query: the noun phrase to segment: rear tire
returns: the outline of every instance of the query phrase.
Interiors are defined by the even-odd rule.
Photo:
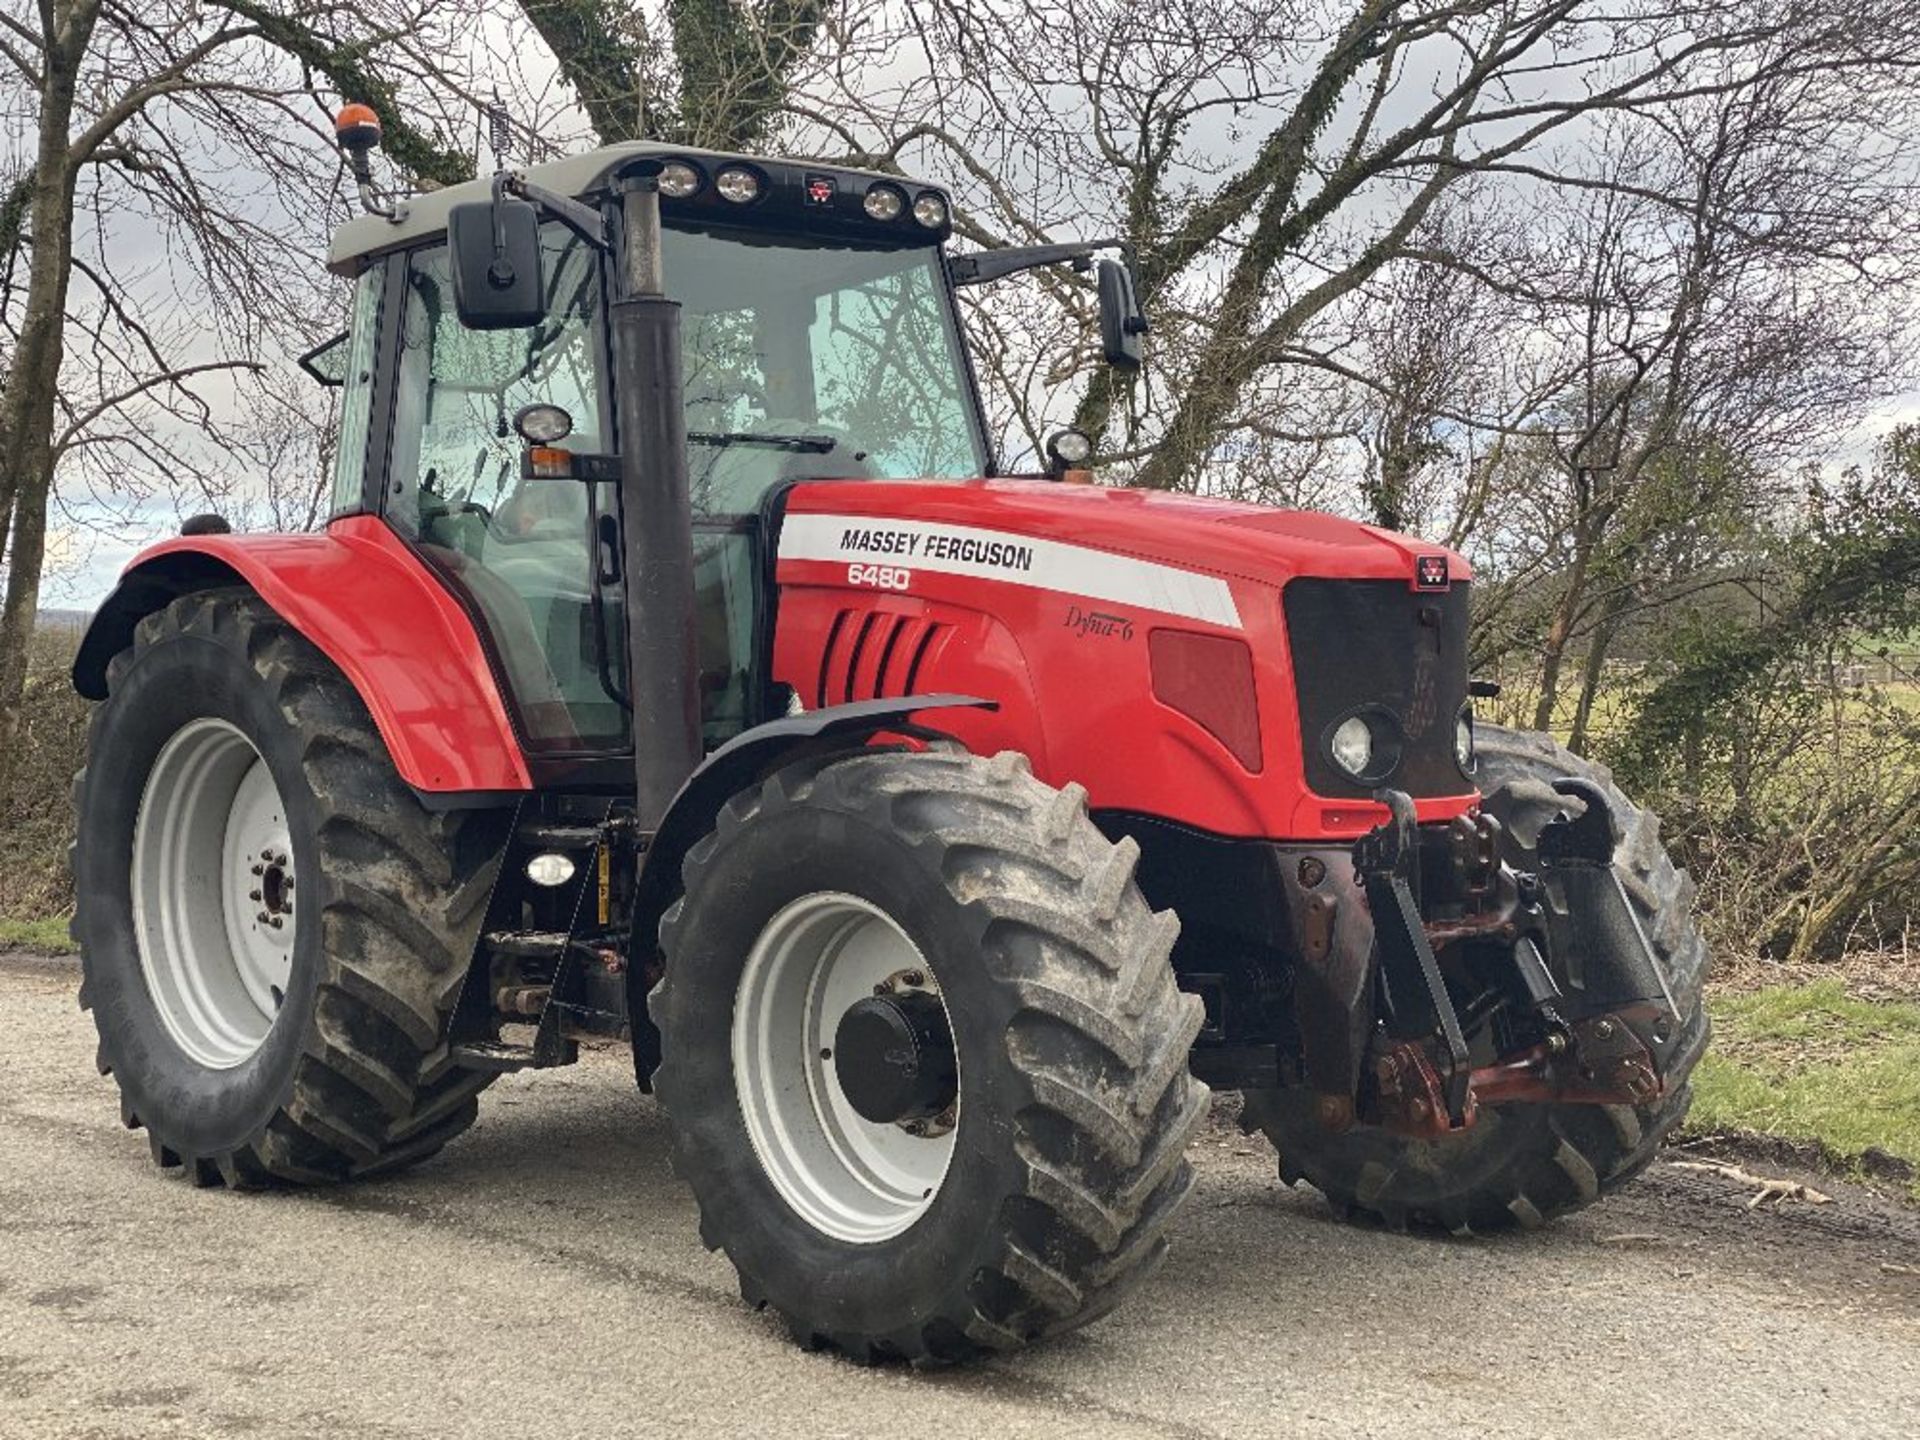
[[[125,1125],[148,1130],[154,1159],[204,1185],[326,1181],[395,1168],[431,1155],[476,1118],[476,1095],[492,1077],[452,1066],[445,1036],[503,852],[510,811],[428,812],[401,779],[357,694],[336,668],[251,591],[194,592],[145,619],[108,669],[109,695],[91,718],[88,767],[76,778],[75,937],[82,951],[81,1003],[95,1016],[99,1069],[119,1084]],[[267,897],[283,952],[271,980],[238,932],[253,929],[232,911],[232,888],[263,883],[219,863],[252,791],[281,838],[266,861]],[[226,811],[221,793],[246,766],[241,799]],[[170,809],[199,817],[165,829]]]
[[[1207,1090],[1187,1074],[1187,1053],[1203,1018],[1198,999],[1178,992],[1169,960],[1178,921],[1149,909],[1132,879],[1138,847],[1108,842],[1091,824],[1079,786],[1057,792],[1033,779],[1021,755],[879,752],[792,766],[733,798],[683,865],[685,892],[661,923],[666,970],[649,1006],[665,1045],[654,1087],[674,1126],[676,1166],[699,1202],[704,1243],[730,1255],[748,1303],[776,1310],[802,1345],[832,1347],[857,1360],[958,1361],[1076,1327],[1106,1312],[1162,1258],[1167,1224],[1192,1184],[1184,1148],[1207,1109]],[[824,1087],[819,1071],[783,1080],[801,1104],[769,1111],[755,1054],[787,1052],[797,1073],[832,1029],[808,1030],[801,1050],[774,1036],[760,1016],[770,991],[754,978],[793,934],[793,917],[836,906],[851,926],[879,918],[894,955],[923,956],[950,1023],[959,1084],[952,1121],[946,1160],[923,1167],[927,1193],[887,1216],[868,1205],[865,1239],[845,1238],[815,1220],[839,1196],[857,1213],[861,1194],[827,1175],[814,1191],[794,1181],[846,1126],[833,1118],[846,1090]],[[790,1023],[837,1008],[823,979]],[[763,1157],[769,1134],[801,1136]],[[740,1050],[740,1023],[757,1039]],[[857,949],[843,937],[836,958]]]
[[[1708,1021],[1700,995],[1708,963],[1708,950],[1692,917],[1693,882],[1660,845],[1658,818],[1627,800],[1605,767],[1572,754],[1545,735],[1482,724],[1476,734],[1484,806],[1503,823],[1509,864],[1532,869],[1539,831],[1569,803],[1551,788],[1552,779],[1570,776],[1593,780],[1606,792],[1623,834],[1615,868],[1659,959],[1683,1023],[1665,1094],[1648,1106],[1524,1105],[1485,1107],[1475,1125],[1461,1135],[1423,1141],[1368,1127],[1330,1135],[1316,1118],[1313,1095],[1297,1089],[1245,1093],[1242,1127],[1264,1132],[1279,1152],[1281,1178],[1291,1184],[1305,1180],[1324,1193],[1336,1213],[1402,1228],[1410,1225],[1479,1231],[1535,1226],[1593,1202],[1643,1171],[1691,1105],[1690,1074],[1708,1040]]]

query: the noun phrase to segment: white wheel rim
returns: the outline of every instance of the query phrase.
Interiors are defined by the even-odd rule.
[[[162,1024],[180,1049],[203,1066],[221,1070],[240,1065],[264,1043],[289,984],[296,926],[296,887],[285,807],[268,767],[248,737],[225,720],[202,718],[183,727],[164,745],[146,781],[135,828],[132,869],[133,915],[142,972]]]
[[[818,1231],[849,1243],[874,1244],[904,1233],[933,1205],[949,1168],[958,1129],[935,1136],[912,1135],[903,1125],[870,1121],[856,1112],[841,1087],[830,1052],[840,1019],[852,1005],[903,973],[918,971],[924,989],[938,995],[938,986],[917,947],[886,913],[862,898],[839,892],[820,892],[792,901],[767,923],[750,952],[736,994],[732,1032],[732,1057],[737,1094],[753,1148],[767,1176],[789,1206]]]

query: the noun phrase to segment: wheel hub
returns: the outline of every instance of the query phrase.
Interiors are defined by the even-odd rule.
[[[203,717],[184,726],[162,749],[147,777],[135,832],[132,877],[136,937],[144,977],[163,1026],[188,1057],[211,1069],[227,1069],[242,1063],[261,1046],[283,1002],[290,982],[295,935],[296,884],[287,811],[270,771],[250,739],[227,721]]]
[[[734,1077],[742,1118],[765,1175],[789,1206],[822,1234],[851,1243],[881,1242],[912,1227],[937,1199],[955,1149],[963,1088],[943,996],[928,964],[898,922],[870,901],[843,892],[818,892],[795,899],[769,919],[747,958],[736,994],[732,1029]]]
[[[881,1124],[930,1119],[945,1111],[957,1094],[957,1066],[950,1026],[944,1005],[937,996],[916,989],[906,993],[870,996],[857,1001],[840,1019],[832,1049],[836,1076],[850,1104],[864,1119]]]

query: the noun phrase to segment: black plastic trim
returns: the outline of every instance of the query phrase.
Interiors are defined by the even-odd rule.
[[[1474,782],[1456,763],[1453,734],[1457,710],[1467,699],[1467,654],[1470,594],[1467,582],[1456,582],[1448,592],[1416,590],[1405,580],[1298,577],[1284,585],[1282,599],[1303,748],[1303,777],[1313,794],[1335,800],[1371,799],[1374,788],[1386,783],[1417,798],[1472,794]],[[1333,760],[1329,744],[1332,730],[1351,714],[1376,710],[1391,716],[1401,743],[1393,764],[1356,779]]]
[[[399,369],[399,344],[405,309],[405,286],[409,251],[397,251],[376,262],[386,267],[376,336],[368,416],[367,451],[363,465],[360,508],[364,513],[384,514],[391,459],[391,430]]]

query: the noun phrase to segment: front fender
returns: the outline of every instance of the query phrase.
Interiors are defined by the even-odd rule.
[[[637,886],[628,951],[628,1011],[635,1052],[636,1073],[642,1090],[650,1089],[652,1071],[659,1062],[659,1038],[649,1021],[646,1001],[659,921],[679,891],[681,868],[686,855],[712,827],[729,797],[798,756],[833,749],[858,750],[881,732],[921,731],[910,723],[910,716],[932,710],[997,709],[995,702],[965,695],[939,694],[863,701],[827,707],[779,719],[747,730],[713,752],[679,790],[645,854]]]
[[[532,789],[530,774],[483,647],[470,616],[395,534],[374,516],[354,516],[335,521],[324,533],[284,535],[205,534],[174,538],[151,547],[136,558],[91,623],[72,669],[76,691],[93,700],[106,698],[108,661],[131,643],[139,621],[185,592],[232,585],[247,585],[340,668],[367,708],[403,780],[425,796],[467,792],[518,792]]]

